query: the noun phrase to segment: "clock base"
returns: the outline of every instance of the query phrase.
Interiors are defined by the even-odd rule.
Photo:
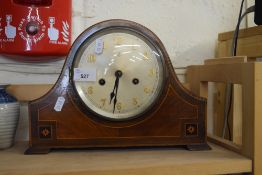
[[[39,148],[29,147],[24,153],[25,155],[40,154],[48,154],[51,150],[52,148],[47,147],[43,148],[45,147]],[[205,143],[201,144],[187,145],[185,146],[188,151],[200,151],[211,150],[211,148],[208,144]],[[153,146],[143,147],[139,147],[140,146],[136,147],[109,147],[112,148],[123,148],[121,149],[130,148],[152,148]],[[105,149],[107,148],[99,147],[101,148],[93,147],[96,149]],[[177,146],[167,146],[170,147],[175,147],[180,145],[175,145]],[[92,150],[92,147],[88,147],[85,149],[89,149],[91,148]],[[159,148],[159,146],[157,146],[155,146],[155,148]],[[161,147],[164,148],[164,146],[160,146]]]
[[[198,151],[211,150],[211,147],[206,143],[202,144],[198,144],[192,145],[186,145],[186,149],[190,151]]]
[[[40,154],[48,154],[50,152],[50,148],[37,148],[29,147],[24,153],[25,155]]]

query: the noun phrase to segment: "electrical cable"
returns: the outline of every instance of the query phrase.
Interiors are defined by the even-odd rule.
[[[252,6],[250,7],[246,10],[242,16],[240,16],[238,22],[234,33],[232,45],[232,49],[231,52],[232,56],[236,56],[237,49],[238,39],[239,30],[241,22],[246,15],[255,11],[255,6]]]
[[[232,96],[233,84],[229,83],[227,83],[226,88],[226,93],[225,97],[226,97],[225,101],[224,116],[224,126],[222,132],[222,138],[225,138],[226,129],[228,128],[229,138],[230,141],[232,138],[232,137],[229,124],[229,116],[232,104]],[[245,0],[242,0],[239,16],[235,31],[233,37],[232,48],[231,52],[232,56],[236,56],[237,50],[237,45],[239,30],[241,22],[246,15],[250,13],[255,11],[255,6],[252,6],[247,9],[242,16],[242,13],[243,7]]]
[[[241,20],[242,13],[245,0],[242,0],[240,8],[239,15],[236,27],[236,29],[234,33],[234,37],[236,36],[235,40],[233,39],[233,45],[232,49],[233,51],[232,54],[231,52],[232,56],[236,56],[237,40],[238,42],[237,38],[238,38],[239,31]]]

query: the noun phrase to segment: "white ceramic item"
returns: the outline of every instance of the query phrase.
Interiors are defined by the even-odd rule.
[[[19,117],[20,110],[20,106],[16,99],[10,95],[5,91],[5,86],[0,85],[0,149],[3,149],[11,147],[13,145],[14,141],[15,134]]]

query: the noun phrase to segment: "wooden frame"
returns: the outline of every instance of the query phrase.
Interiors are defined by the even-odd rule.
[[[239,56],[246,55],[245,59],[240,60],[235,57],[230,62],[252,62],[260,59],[262,55],[262,36],[262,26],[257,26],[249,28],[240,30],[239,35],[237,53]],[[241,135],[239,134],[241,130],[239,123],[242,120],[236,121],[238,120],[232,120],[232,115],[242,115],[241,106],[243,104],[237,103],[242,101],[242,87],[235,84],[233,88],[233,94],[234,108],[230,112],[229,118],[230,126],[231,130],[238,130],[233,137],[233,142],[237,144],[241,145]],[[231,51],[233,32],[225,32],[227,33],[222,33],[218,35],[218,44],[216,57],[218,58],[231,56]],[[224,115],[224,109],[225,105],[224,103],[225,93],[225,89],[226,85],[224,84],[215,85],[217,90],[217,94],[221,94],[220,95],[219,99],[214,99],[216,113],[215,115],[219,116]],[[224,117],[217,117],[213,119],[216,121],[216,125],[214,127],[214,133],[217,135],[222,135],[222,132],[224,124]],[[210,61],[214,63],[214,59]]]
[[[220,61],[216,59],[217,64],[204,65],[198,66],[189,66],[187,74],[188,82],[190,82],[190,88],[194,93],[207,98],[208,90],[208,82],[220,82],[238,84],[242,84],[242,95],[243,99],[242,110],[243,115],[242,140],[242,145],[240,146],[234,144],[219,138],[209,135],[209,140],[235,151],[240,153],[245,156],[253,160],[253,172],[258,175],[262,173],[261,160],[262,162],[262,149],[261,151],[262,141],[261,129],[260,125],[262,122],[261,114],[262,116],[262,110],[260,106],[262,102],[262,63],[258,62],[232,62],[232,58],[228,58]],[[245,60],[245,57],[241,58]]]

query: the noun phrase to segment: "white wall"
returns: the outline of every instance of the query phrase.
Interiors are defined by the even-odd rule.
[[[88,27],[98,22],[109,19],[118,18],[131,20],[144,25],[157,34],[164,44],[169,54],[180,80],[184,81],[185,66],[195,64],[202,64],[204,59],[213,58],[215,53],[216,43],[218,33],[233,30],[235,27],[241,0],[73,0],[73,40],[84,30]],[[0,56],[0,84],[33,84],[54,83],[58,77],[64,61],[60,61],[49,63],[38,63],[36,64],[20,63],[8,60],[5,56]],[[22,103],[21,108],[20,122],[17,134],[17,140],[23,140],[28,139],[28,122],[27,105]],[[246,25],[244,20],[242,27]]]
[[[160,0],[91,0],[83,0],[76,3],[76,8],[79,12],[78,15],[81,15],[82,22],[82,26],[89,26],[103,20],[114,18],[121,18],[135,21],[144,25],[149,28],[158,35],[165,45],[175,67],[184,67],[191,64],[201,64],[204,59],[214,57],[215,45],[218,33],[234,29],[239,9],[240,0],[235,0],[231,1],[225,0]],[[86,27],[82,27],[75,31],[75,35],[79,33]]]
[[[254,22],[254,13],[251,13],[247,15],[249,16],[245,19],[247,19],[247,26],[250,27],[256,26],[256,24]],[[249,7],[255,4],[255,0],[248,0],[246,1],[247,3],[246,2],[247,7]]]
[[[177,70],[180,79],[183,81],[184,66],[194,64],[201,64],[205,58],[214,58],[217,33],[226,31],[233,30],[238,15],[240,0],[187,0],[73,0],[73,37],[74,39],[84,30],[91,25],[104,20],[115,18],[121,18],[135,21],[144,25],[157,34],[164,44],[172,60],[174,66]],[[46,83],[55,83],[64,61],[52,62],[54,63],[32,64],[18,63],[7,60],[4,56],[0,56],[0,83],[15,84]]]

